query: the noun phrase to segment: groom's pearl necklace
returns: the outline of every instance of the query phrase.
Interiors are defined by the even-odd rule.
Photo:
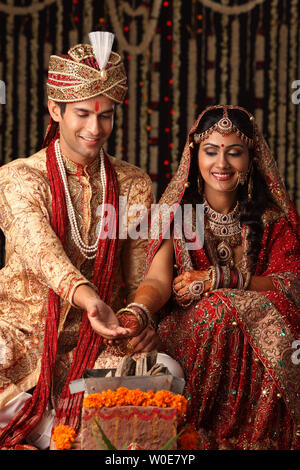
[[[106,189],[106,176],[104,160],[104,156],[103,149],[101,149],[100,154],[100,177],[102,186],[101,217],[101,221],[99,225],[98,223],[99,230],[96,241],[93,245],[88,245],[84,243],[81,237],[78,227],[74,209],[69,191],[67,177],[60,149],[59,140],[58,138],[55,142],[55,152],[58,165],[59,169],[62,179],[64,187],[66,203],[67,212],[70,225],[71,229],[71,235],[74,242],[82,254],[86,259],[94,259],[96,256],[98,245],[102,231],[102,226],[104,218],[104,209],[105,207],[104,200]]]

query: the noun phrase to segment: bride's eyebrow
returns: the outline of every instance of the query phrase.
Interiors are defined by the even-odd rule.
[[[203,148],[205,146],[212,146],[218,148],[220,148],[220,146],[216,144],[212,143],[208,143],[210,142],[203,144]],[[227,146],[226,147],[226,148],[239,147],[243,148],[244,147],[240,144],[232,144]]]
[[[219,145],[211,143],[206,143],[202,145],[205,146],[212,146],[217,148],[221,147]]]

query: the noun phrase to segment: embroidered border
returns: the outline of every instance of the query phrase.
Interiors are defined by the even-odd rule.
[[[246,292],[242,291],[225,289],[221,292],[235,308],[240,318],[236,319],[246,335],[252,347],[260,358],[281,391],[287,406],[296,422],[300,424],[300,395],[297,391],[300,381],[300,367],[292,362],[291,356],[294,351],[292,348],[292,342],[296,339],[291,332],[280,312],[267,297],[257,292]],[[225,301],[223,295],[221,300]]]

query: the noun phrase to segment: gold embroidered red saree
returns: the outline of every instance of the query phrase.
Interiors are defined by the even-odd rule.
[[[273,291],[259,292],[234,289],[220,289],[212,292],[209,297],[205,297],[183,310],[171,299],[159,326],[159,332],[165,352],[180,362],[185,372],[186,382],[185,393],[189,401],[188,421],[194,423],[199,431],[202,449],[300,449],[300,365],[297,360],[296,340],[300,338],[300,268],[299,217],[290,201],[280,177],[274,160],[263,138],[256,128],[255,135],[255,151],[258,158],[258,166],[280,210],[266,212],[263,217],[264,233],[255,276],[271,276],[275,287]],[[191,155],[189,144],[200,119],[200,114],[189,135],[178,170],[159,202],[176,208],[181,204],[188,178]],[[185,239],[174,239],[174,254],[179,274],[192,269],[203,270],[214,264],[204,240],[204,247],[197,250],[187,251]],[[170,223],[161,226],[158,239],[150,241],[148,254],[148,267],[159,247]],[[243,226],[243,256],[242,264],[246,270],[248,261],[246,254],[246,228]]]

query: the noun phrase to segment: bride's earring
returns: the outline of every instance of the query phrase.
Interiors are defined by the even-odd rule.
[[[248,187],[248,199],[250,200],[252,199],[253,189],[253,167],[252,164],[249,172]]]
[[[248,174],[248,170],[247,172],[239,172],[238,175],[238,182],[242,185],[244,185],[246,183]]]

